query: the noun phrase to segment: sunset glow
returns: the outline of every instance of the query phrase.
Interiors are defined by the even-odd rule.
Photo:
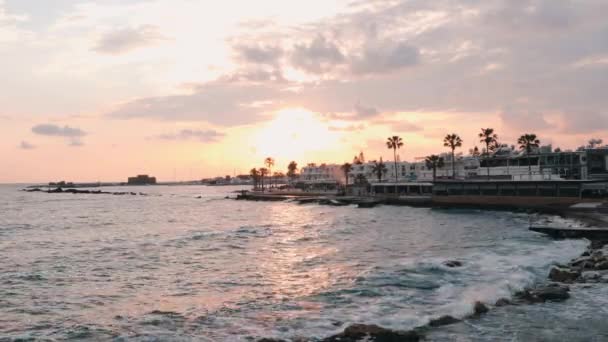
[[[3,56],[0,125],[1,182],[25,182],[57,179],[118,181],[135,172],[152,173],[163,179],[189,179],[246,172],[272,155],[282,172],[291,159],[302,165],[312,162],[346,162],[361,151],[374,158],[393,158],[383,141],[396,133],[404,138],[405,147],[397,151],[403,161],[445,151],[441,141],[447,133],[458,133],[464,139],[463,152],[480,144],[476,132],[482,127],[494,127],[503,143],[514,144],[521,133],[534,132],[543,143],[574,150],[592,138],[608,138],[608,104],[603,94],[608,76],[607,51],[604,42],[606,3],[586,0],[574,5],[527,0],[525,7],[506,1],[436,3],[409,1],[352,2],[347,0],[299,2],[268,0],[251,3],[234,0],[220,3],[187,0],[113,1],[67,0],[56,1],[0,0],[0,52]]]

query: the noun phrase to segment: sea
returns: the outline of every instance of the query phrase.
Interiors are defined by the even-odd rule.
[[[254,202],[233,200],[239,187],[157,186],[106,188],[101,190],[142,192],[147,196],[31,193],[21,191],[23,185],[1,185],[0,190],[0,341],[254,341],[265,338],[320,340],[337,333],[353,323],[372,324],[403,331],[427,324],[431,319],[446,315],[462,318],[469,316],[476,300],[489,304],[490,313],[427,332],[426,341],[608,341],[608,286],[588,284],[572,285],[572,298],[564,302],[498,307],[491,305],[501,298],[511,298],[516,291],[547,281],[548,272],[555,263],[565,263],[583,253],[589,242],[582,240],[555,240],[527,230],[530,222],[539,220],[559,225],[577,225],[563,218],[520,212],[417,208],[389,205],[366,209],[353,206],[336,207],[288,202]],[[463,267],[451,268],[443,264],[451,260],[461,261]]]

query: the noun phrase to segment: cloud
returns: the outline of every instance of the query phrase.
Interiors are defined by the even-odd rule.
[[[311,73],[322,73],[331,69],[345,61],[345,57],[336,44],[328,40],[323,35],[317,35],[314,40],[308,44],[304,43],[295,45],[291,57],[291,64],[295,67]]]
[[[258,104],[272,103],[276,99],[280,99],[282,91],[271,85],[260,85],[247,82],[237,82],[223,79],[204,84],[193,86],[190,94],[141,98],[121,105],[108,115],[113,118],[122,119],[148,118],[160,120],[181,121],[204,121],[214,125],[231,126],[252,123],[260,120],[266,106]]]
[[[547,121],[542,113],[528,111],[519,109],[507,108],[499,113],[499,117],[505,126],[518,131],[540,130],[544,130],[555,127]]]
[[[283,54],[283,49],[277,46],[267,45],[262,45],[256,44],[250,45],[240,44],[233,47],[233,48],[237,54],[237,58],[242,61],[250,63],[261,64],[276,64]]]
[[[86,136],[87,134],[86,132],[78,128],[74,128],[67,126],[67,125],[63,127],[51,124],[40,124],[42,125],[37,125],[32,128],[32,132],[39,135],[51,136],[70,137],[74,138]]]
[[[424,129],[422,127],[416,124],[412,123],[408,121],[401,121],[392,125],[391,128],[396,132],[401,132],[405,133],[416,132],[422,131]]]
[[[165,134],[155,137],[162,140],[169,140],[173,141],[178,140],[197,140],[206,143],[211,142],[215,142],[219,140],[225,136],[225,134],[214,130],[198,130],[184,129],[175,134]]]
[[[22,141],[19,146],[20,149],[27,150],[31,150],[36,148],[36,146],[26,141]]]
[[[73,147],[80,147],[84,146],[84,143],[80,138],[76,137],[72,137],[74,138],[70,138],[69,141],[68,146]]]
[[[367,107],[357,103],[355,106],[355,111],[357,118],[368,118],[374,116],[375,116],[380,113],[379,112],[376,108],[372,107]]]
[[[359,74],[384,73],[398,70],[410,66],[418,65],[420,55],[419,51],[416,47],[412,46],[405,42],[390,42],[374,42],[366,46],[360,56],[354,58],[351,67],[352,73]]]
[[[104,34],[98,41],[94,49],[94,51],[101,53],[115,55],[124,54],[139,48],[152,45],[165,39],[158,31],[158,27],[147,25],[134,28],[127,28],[115,30]]]

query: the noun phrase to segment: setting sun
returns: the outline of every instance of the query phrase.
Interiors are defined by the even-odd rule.
[[[340,138],[340,133],[329,131],[326,123],[322,122],[320,118],[314,113],[301,108],[289,108],[278,111],[273,119],[260,128],[260,129],[254,137],[254,145],[257,151],[265,155],[269,155],[279,159],[292,159],[299,160],[303,159],[308,152],[332,149],[338,142]]]

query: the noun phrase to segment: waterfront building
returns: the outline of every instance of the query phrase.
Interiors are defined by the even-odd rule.
[[[608,179],[608,147],[582,149],[575,151],[567,151],[553,150],[550,145],[541,147],[529,156],[511,147],[502,147],[488,156],[456,156],[454,178],[452,174],[452,160],[449,154],[440,155],[445,159],[444,166],[436,170],[436,180],[440,181],[448,179],[464,180],[541,181]],[[357,178],[363,177],[371,183],[380,183],[395,182],[399,183],[414,182],[433,182],[433,170],[427,167],[425,161],[408,162],[398,161],[395,168],[395,162],[385,161],[386,170],[380,181],[373,171],[374,166],[373,162],[353,164],[349,176],[349,183],[353,184]],[[300,182],[307,184],[342,184],[346,181],[340,164],[310,164],[301,170]]]

